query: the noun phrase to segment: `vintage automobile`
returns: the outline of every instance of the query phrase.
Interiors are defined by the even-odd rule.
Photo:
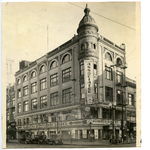
[[[17,141],[20,143],[24,143],[25,145],[26,141],[26,135],[22,135],[22,137]]]
[[[35,135],[34,138],[30,138],[30,143],[33,144],[38,144],[39,142],[39,138],[40,136],[39,135]]]
[[[62,145],[63,143],[62,139],[62,135],[58,134],[54,134],[50,135],[51,136],[47,139],[46,140],[46,144],[58,145]]]

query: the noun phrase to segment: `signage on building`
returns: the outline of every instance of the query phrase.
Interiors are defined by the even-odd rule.
[[[87,138],[87,130],[83,130],[83,138]]]
[[[86,98],[85,104],[92,104],[93,102],[92,103],[93,99],[94,85],[93,70],[93,60],[84,60],[84,68],[85,72],[84,76],[85,84],[85,93],[86,97],[85,100]]]
[[[98,130],[96,129],[95,131],[94,129],[95,139],[98,139]]]

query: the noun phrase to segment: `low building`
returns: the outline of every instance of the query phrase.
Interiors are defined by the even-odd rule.
[[[98,34],[98,27],[94,19],[90,15],[90,10],[87,6],[84,10],[85,14],[79,24],[77,31],[78,34],[68,41],[54,50],[49,52],[40,58],[32,62],[25,61],[25,60],[20,63],[20,69],[15,73],[16,83],[15,89],[16,97],[16,108],[15,110],[17,126],[17,139],[23,134],[44,134],[48,137],[50,134],[61,133],[64,138],[71,138],[79,139],[83,138],[88,139],[92,133],[95,139],[109,139],[111,134],[121,135],[123,130],[124,134],[131,132],[134,132],[136,125],[136,85],[135,81],[126,78],[125,71],[127,67],[125,52],[125,44],[118,46],[114,43],[101,35]]]

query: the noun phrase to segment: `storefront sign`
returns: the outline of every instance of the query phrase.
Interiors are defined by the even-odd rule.
[[[98,139],[98,130],[96,129],[95,131],[94,129],[95,139]]]
[[[83,138],[87,138],[87,130],[83,130]]]
[[[86,92],[85,96],[86,94],[86,99],[85,104],[92,104],[93,97],[94,85],[93,70],[93,60],[84,60],[84,66],[85,74],[84,78],[85,82],[85,94]]]

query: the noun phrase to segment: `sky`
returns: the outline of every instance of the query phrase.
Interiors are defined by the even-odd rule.
[[[128,68],[126,72],[128,78],[136,79],[137,71],[139,67],[136,62],[137,58],[137,48],[136,44],[137,28],[136,20],[137,20],[136,6],[136,2],[111,2],[107,3],[97,2],[88,2],[84,3],[78,2],[69,2],[71,3],[63,2],[8,2],[0,4],[2,5],[1,13],[2,11],[2,57],[5,59],[9,59],[14,61],[14,65],[13,71],[15,72],[19,70],[19,61],[24,60],[33,61],[39,58],[72,38],[77,33],[77,29],[80,21],[84,15],[84,9],[87,3],[91,11],[90,14],[95,20],[99,28],[99,34],[107,38],[119,46],[123,43],[126,45],[126,59],[128,64]],[[48,26],[49,47],[47,51],[47,27]]]

